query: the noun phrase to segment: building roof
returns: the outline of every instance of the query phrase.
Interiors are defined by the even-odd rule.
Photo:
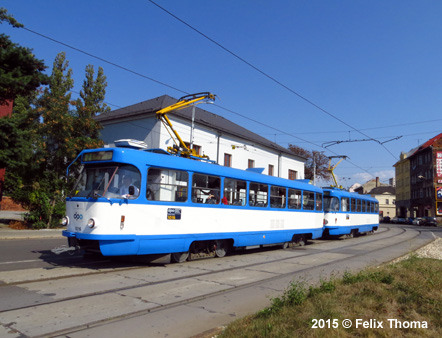
[[[410,157],[431,146],[435,145],[435,143],[439,143],[439,145],[442,141],[442,133],[441,133],[430,139],[421,145],[408,151],[407,153],[402,152],[400,158],[401,159],[392,166],[396,166],[401,162],[408,159]]]
[[[413,156],[429,147],[434,146],[438,144],[440,145],[442,141],[442,133],[441,133],[430,139],[418,147],[410,150],[407,154],[408,157]]]
[[[196,107],[195,123],[220,131],[226,134],[243,138],[248,140],[253,144],[264,146],[273,150],[298,159],[305,162],[306,158],[295,154],[287,149],[228,120],[218,115],[212,113],[200,108]],[[159,97],[142,102],[99,115],[95,119],[101,123],[110,121],[123,120],[128,118],[133,119],[138,119],[148,117],[145,115],[153,115],[157,111],[178,102],[178,100],[167,95],[164,95]],[[192,107],[189,107],[173,112],[173,115],[189,121],[192,119]]]
[[[372,189],[369,193],[370,194],[374,194],[378,195],[383,194],[388,194],[395,195],[396,193],[395,188],[392,186],[380,186]]]
[[[416,153],[429,147],[435,144],[438,140],[442,139],[442,133],[441,133],[436,136],[432,138],[420,146],[416,151]]]

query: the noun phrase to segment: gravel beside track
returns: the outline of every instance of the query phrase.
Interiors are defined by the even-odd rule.
[[[408,258],[412,255],[415,255],[420,258],[430,258],[435,259],[442,260],[442,238],[436,238],[434,241],[427,245],[411,253],[397,259],[392,262],[395,263]]]

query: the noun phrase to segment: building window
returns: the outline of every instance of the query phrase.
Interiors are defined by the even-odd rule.
[[[201,155],[201,151],[202,147],[198,145],[193,144],[193,148],[195,151],[197,155]],[[184,142],[186,146],[190,149],[190,143],[188,142]]]
[[[289,169],[288,172],[288,178],[289,180],[293,180],[297,179],[297,171]]]
[[[230,154],[224,153],[224,166],[229,167],[233,166],[232,165],[232,155]]]
[[[254,168],[255,166],[255,161],[251,159],[248,159],[248,168]]]
[[[269,165],[268,170],[268,175],[270,176],[274,176],[274,167],[273,165]]]
[[[385,202],[386,205],[389,205],[389,199],[386,199]]]

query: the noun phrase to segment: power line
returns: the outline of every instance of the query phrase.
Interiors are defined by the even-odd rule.
[[[328,111],[307,98],[291,88],[281,82],[275,78],[249,62],[232,51],[208,36],[196,28],[192,26],[180,18],[163,7],[159,5],[152,0],[147,0],[189,28],[205,38],[250,67],[261,74],[306,102],[329,116],[345,125],[366,137],[378,142],[396,161],[397,157],[388,149],[382,144],[376,140],[346,122]]]
[[[362,128],[359,130],[373,130],[382,129],[393,128],[411,125],[431,123],[438,122],[442,121],[442,119],[433,119],[435,120],[418,121],[400,124],[393,125],[381,126],[366,128]],[[348,133],[352,131],[346,130],[342,130],[340,131],[317,131],[307,132],[297,133],[299,135],[322,134],[329,134]],[[265,135],[276,135],[273,133],[271,134],[262,134]],[[384,138],[388,138],[386,137],[378,137],[378,139]],[[414,135],[416,134],[412,134],[410,135]],[[391,137],[393,136],[389,136],[387,137]]]
[[[158,84],[162,85],[174,90],[188,95],[189,93],[170,85],[152,78],[143,74],[100,57],[55,39],[43,34],[37,32],[28,28],[22,27],[27,31],[34,34],[69,48],[83,54],[103,62],[120,69],[154,82]],[[315,146],[326,150],[336,155],[338,154],[334,152],[310,141],[301,138],[290,133],[285,132],[281,130],[251,118],[224,107],[218,105],[214,105],[219,108],[236,115],[281,133]],[[347,161],[351,164],[363,171],[373,176],[367,170],[352,162],[348,160]]]
[[[69,48],[86,55],[123,70],[144,78],[167,87],[174,90],[186,94],[190,94],[177,88],[160,81],[147,76],[138,72],[122,66],[110,61],[92,54],[78,48],[72,46],[50,37],[32,30],[25,27],[23,29],[57,43]]]
[[[83,50],[60,41],[43,34],[37,32],[33,30],[26,28],[22,28],[32,33],[62,45],[76,51],[101,61],[118,68],[131,73],[149,80],[172,89],[185,94],[190,94],[185,91],[165,83],[157,80],[133,70],[110,61],[103,58],[90,53]],[[314,143],[278,129],[261,122],[257,120],[253,119],[229,109],[216,104],[214,106],[251,121],[261,125],[275,130],[282,134],[288,135],[302,141],[318,147],[324,148]]]

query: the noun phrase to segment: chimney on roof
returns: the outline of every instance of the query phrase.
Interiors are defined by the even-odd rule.
[[[376,183],[375,187],[379,187],[379,177],[376,177]]]

